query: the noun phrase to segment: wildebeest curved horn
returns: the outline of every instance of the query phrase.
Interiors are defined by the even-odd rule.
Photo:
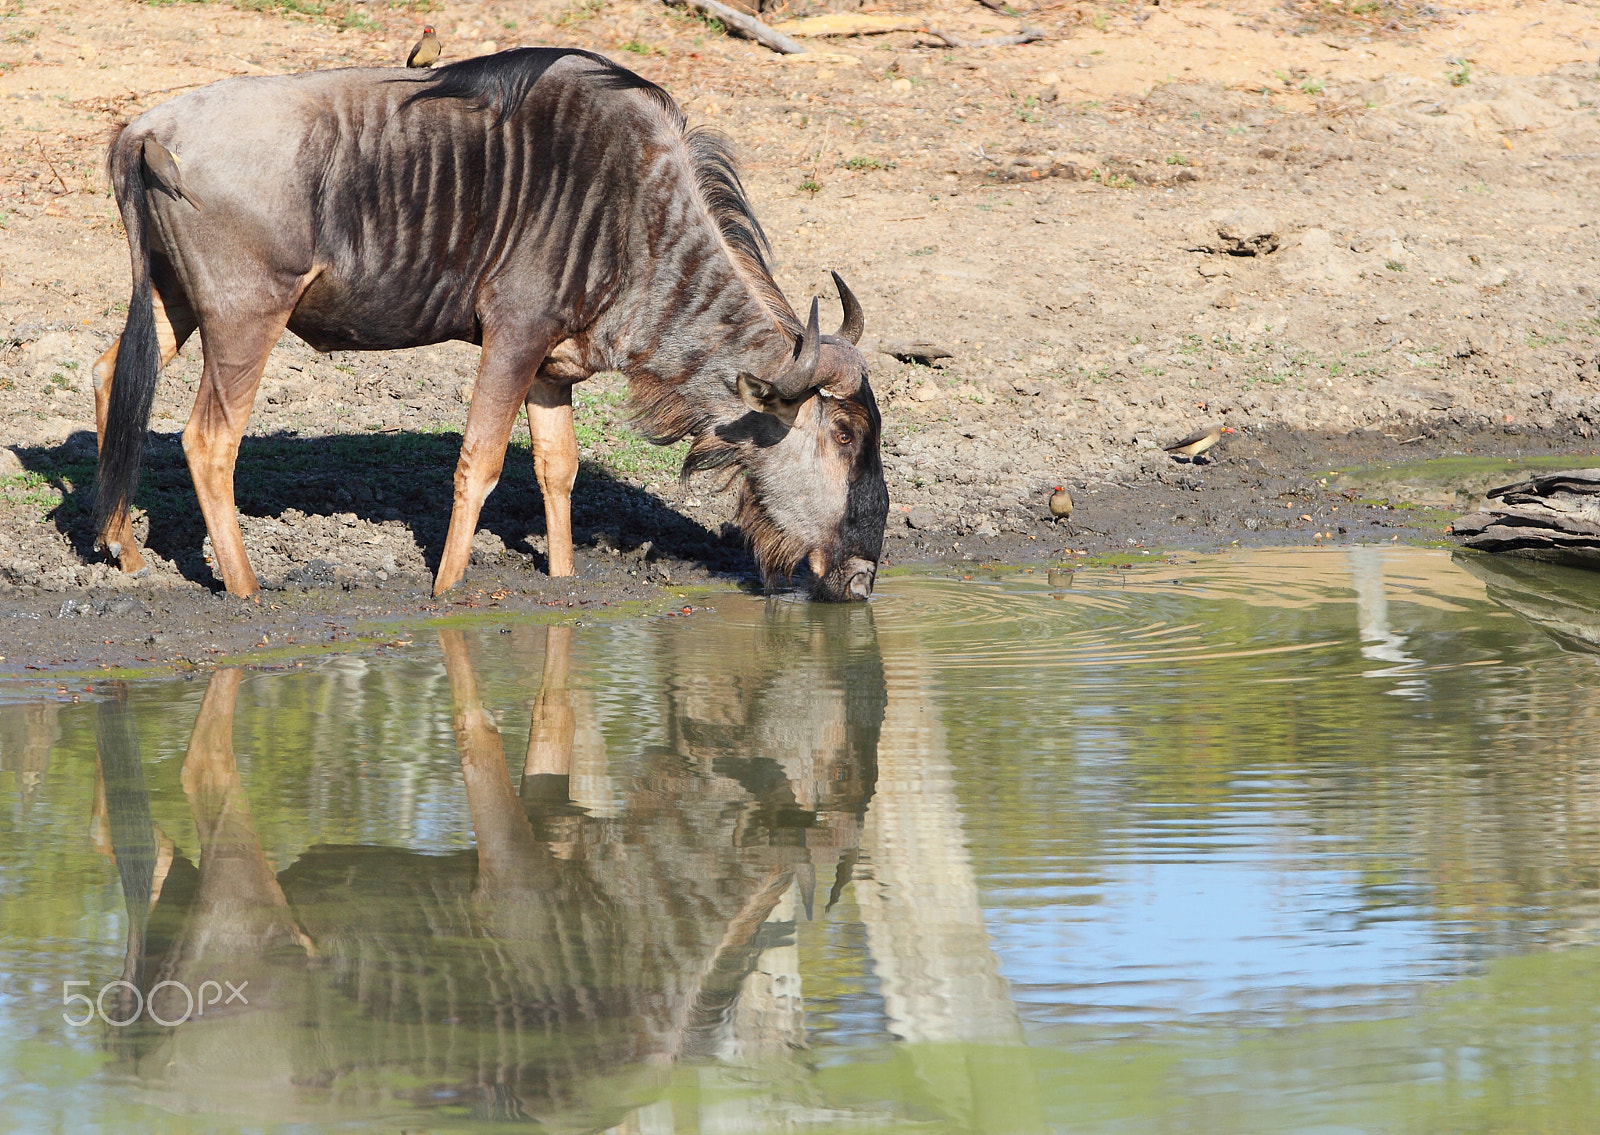
[[[836,336],[847,340],[853,344],[858,344],[864,328],[864,316],[859,302],[837,271],[832,271],[831,275],[836,285],[843,310],[843,319]]]
[[[814,297],[807,325],[797,344],[797,353],[779,376],[775,384],[783,398],[795,399],[814,386],[815,375],[820,357],[819,301]]]

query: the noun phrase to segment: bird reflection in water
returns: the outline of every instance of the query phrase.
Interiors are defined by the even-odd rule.
[[[710,1056],[758,1064],[804,1043],[798,994],[772,956],[793,943],[794,918],[835,897],[848,880],[873,788],[887,691],[870,610],[773,603],[759,626],[710,625],[692,637],[664,628],[652,641],[667,687],[660,693],[665,742],[632,765],[635,776],[607,778],[612,799],[590,809],[573,801],[573,752],[584,708],[567,682],[572,630],[549,628],[520,783],[513,783],[499,726],[480,695],[474,639],[454,629],[439,632],[474,850],[440,855],[387,846],[312,846],[281,872],[267,860],[231,744],[242,670],[212,675],[184,759],[181,782],[200,840],[192,865],[153,824],[126,707],[108,702],[98,739],[105,822],[130,912],[126,974],[162,1020],[183,1019],[186,993],[206,981],[248,983],[247,1004],[216,1005],[172,1028],[144,1019],[108,1033],[110,1044],[142,1093],[161,1106],[303,1122],[394,1106],[452,1106],[484,1119],[536,1118],[549,1127],[602,1129],[656,1098],[675,1061]]]

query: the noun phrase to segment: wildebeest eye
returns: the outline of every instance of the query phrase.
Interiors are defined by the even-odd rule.
[[[835,438],[839,445],[844,446],[849,446],[855,439],[853,432],[847,428],[840,427],[835,434]]]

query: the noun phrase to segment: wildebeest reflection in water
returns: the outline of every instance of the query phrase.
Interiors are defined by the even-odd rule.
[[[458,631],[440,631],[461,769],[477,849],[439,856],[380,846],[315,846],[277,874],[262,851],[230,740],[241,671],[220,671],[210,679],[181,774],[201,842],[197,864],[155,851],[132,731],[118,726],[112,703],[99,735],[107,814],[131,915],[127,977],[145,992],[158,1019],[181,1019],[202,981],[247,983],[246,1004],[217,1005],[171,1029],[144,1020],[108,1033],[126,1068],[159,1105],[290,1121],[400,1106],[455,1104],[482,1118],[536,1118],[549,1129],[597,1129],[650,1100],[675,1060],[736,1050],[752,1060],[803,1041],[799,1014],[758,971],[762,952],[794,934],[785,912],[822,904],[845,883],[873,787],[886,687],[869,610],[773,603],[760,627],[717,626],[692,637],[660,633],[667,741],[622,780],[607,816],[573,804],[567,785],[577,716],[564,679],[571,629],[551,628],[521,782],[513,784],[496,721],[480,700],[471,641]],[[673,682],[675,648],[699,654],[696,680]],[[721,650],[726,664],[707,672],[705,650]]]

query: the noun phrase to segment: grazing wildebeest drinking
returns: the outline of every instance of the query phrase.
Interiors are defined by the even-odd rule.
[[[570,49],[518,49],[421,73],[399,69],[356,69],[223,80],[140,114],[113,142],[108,160],[131,249],[134,285],[124,333],[95,365],[100,454],[95,531],[128,572],[144,566],[128,521],[158,373],[197,327],[203,343],[203,377],[182,441],[221,577],[229,593],[248,597],[259,589],[237,526],[232,468],[267,355],[286,327],[319,351],[395,349],[457,339],[483,345],[455,479],[454,507],[433,590],[440,594],[462,579],[483,500],[496,484],[518,408],[526,404],[537,479],[543,491],[551,575],[573,574],[569,499],[578,465],[570,386],[602,369],[626,374],[637,421],[658,444],[692,437],[684,472],[723,467],[744,476],[736,516],[768,581],[809,562],[820,597],[855,600],[872,592],[888,501],[878,450],[880,421],[857,342],[863,323],[856,298],[838,281],[845,318],[837,336],[820,335],[816,300],[802,326],[764,263],[765,242],[723,141],[692,129],[664,90],[597,55]]]

